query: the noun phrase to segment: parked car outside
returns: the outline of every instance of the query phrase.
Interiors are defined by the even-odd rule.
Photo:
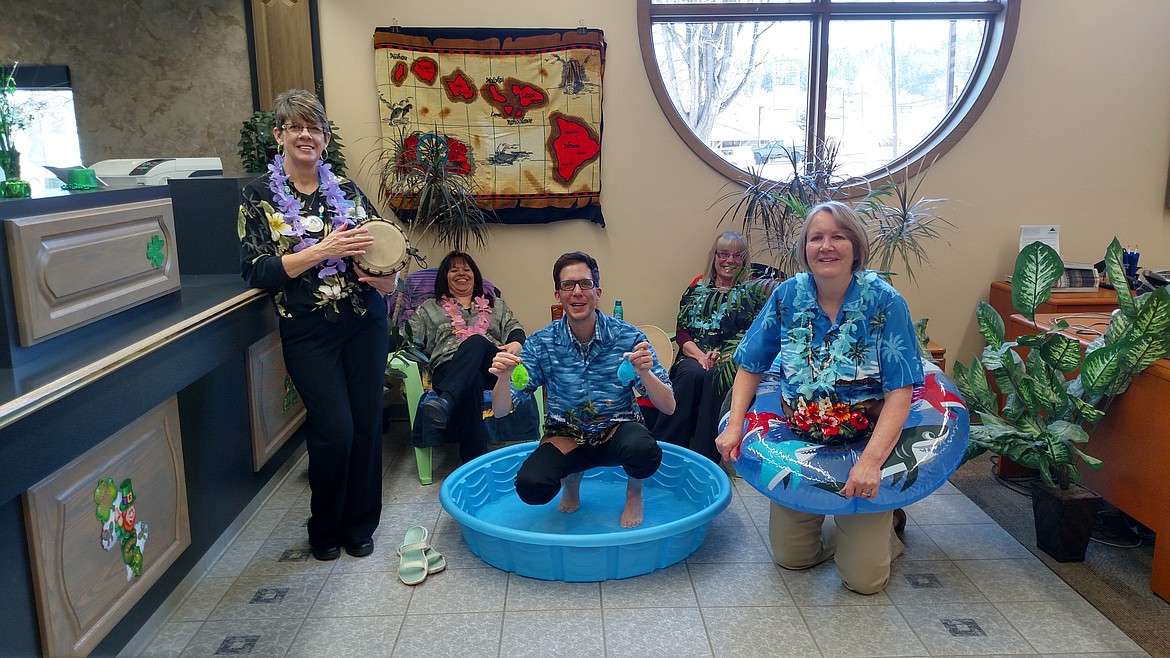
[[[715,149],[723,159],[738,168],[745,171],[754,164],[760,164],[754,158],[752,150],[747,146],[723,146]]]
[[[792,159],[803,160],[805,151],[803,145],[790,145],[781,140],[772,140],[752,149],[755,164],[761,165],[770,161],[777,162],[788,161]]]

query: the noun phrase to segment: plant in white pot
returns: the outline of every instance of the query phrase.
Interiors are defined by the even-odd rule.
[[[1102,462],[1081,450],[1114,397],[1124,392],[1133,378],[1155,361],[1170,354],[1170,290],[1163,288],[1136,298],[1131,295],[1122,267],[1120,243],[1114,238],[1105,256],[1106,272],[1116,289],[1119,307],[1104,333],[1083,350],[1079,341],[1062,333],[1069,325],[1061,319],[1049,329],[1006,340],[1004,321],[988,303],[980,302],[977,312],[978,327],[988,346],[969,366],[955,363],[954,378],[978,424],[972,425],[967,459],[989,450],[1039,472],[1040,480],[1032,487],[1038,546],[1060,562],[1083,560],[1099,498],[1079,486],[1081,463],[1098,469]],[[1063,273],[1063,261],[1051,247],[1035,242],[1020,251],[1012,277],[1012,299],[1015,310],[1033,322],[1038,307],[1049,299],[1051,287]],[[1029,349],[1025,357],[1018,348]]]

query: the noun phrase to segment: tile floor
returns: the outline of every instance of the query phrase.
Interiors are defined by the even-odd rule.
[[[880,594],[860,597],[841,586],[830,563],[802,572],[786,571],[772,564],[766,542],[768,501],[737,479],[731,506],[711,523],[704,544],[684,562],[637,578],[599,583],[547,582],[516,576],[486,565],[466,549],[458,526],[439,504],[439,478],[453,468],[454,450],[436,450],[436,484],[420,487],[404,432],[387,434],[384,509],[373,556],[318,563],[310,556],[303,526],[308,516],[307,458],[303,456],[146,647],[148,656],[250,655],[255,656],[501,656],[671,656],[917,656],[1012,655],[1146,656],[1135,644],[950,484],[907,510],[906,553],[895,563],[890,586]],[[434,547],[446,555],[449,568],[412,588],[398,581],[395,546],[410,525],[426,525]]]

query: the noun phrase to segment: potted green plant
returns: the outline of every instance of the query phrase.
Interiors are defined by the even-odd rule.
[[[712,206],[731,201],[719,223],[738,217],[744,234],[760,239],[781,270],[790,273],[798,269],[797,240],[809,209],[822,202],[847,199],[850,187],[859,181],[841,176],[838,172],[838,144],[829,140],[819,144],[809,159],[794,149],[783,151],[791,167],[791,176],[785,180],[775,181],[763,178],[759,169],[749,169],[748,178],[733,182],[743,187],[724,194]],[[871,261],[885,277],[892,276],[891,265],[900,260],[911,283],[915,282],[914,268],[930,263],[926,253],[927,242],[941,238],[941,229],[954,226],[937,214],[935,209],[947,199],[924,198],[918,194],[924,177],[920,173],[912,186],[909,173],[900,181],[890,180],[870,189],[853,205],[869,231],[872,251]],[[926,331],[926,318],[916,322],[921,353],[927,360],[934,361]],[[734,351],[738,339],[725,345],[728,354]]]
[[[28,183],[20,179],[20,154],[15,145],[14,138],[15,131],[25,128],[27,124],[27,118],[13,102],[12,98],[16,91],[15,78],[16,67],[0,76],[0,168],[5,173],[2,188],[3,196],[8,197],[28,196],[29,188]]]
[[[380,198],[401,219],[429,234],[436,244],[442,244],[454,250],[465,251],[472,243],[481,248],[486,245],[487,225],[495,220],[494,211],[481,205],[476,197],[476,184],[474,178],[475,161],[467,144],[455,137],[436,131],[426,133],[402,129],[396,137],[387,138],[384,146],[373,153],[373,172],[378,182]]]
[[[238,145],[238,154],[246,173],[264,173],[277,152],[278,147],[273,131],[275,124],[274,112],[271,110],[257,111],[242,123]],[[324,161],[332,166],[332,171],[339,176],[345,176],[346,162],[342,150],[343,145],[334,123],[330,120],[329,125],[331,136],[323,157]]]
[[[796,239],[802,227],[808,210],[821,202],[846,199],[845,190],[852,180],[839,176],[837,162],[838,144],[830,141],[820,143],[808,160],[794,149],[782,151],[791,167],[791,176],[784,180],[774,181],[763,177],[760,168],[749,168],[747,177],[730,183],[743,189],[734,189],[720,196],[711,206],[730,202],[719,223],[738,217],[744,234],[763,243],[765,251],[773,257],[774,261],[782,272],[793,273],[798,267]]]
[[[871,188],[857,204],[858,213],[865,222],[870,233],[872,252],[880,272],[890,272],[895,260],[900,261],[910,282],[915,283],[915,268],[929,263],[925,246],[930,242],[942,238],[941,229],[954,229],[953,224],[936,213],[937,207],[948,200],[922,197],[919,192],[925,177],[920,170],[912,186],[908,171],[901,181],[888,180],[875,188]]]
[[[1114,238],[1105,256],[1106,272],[1117,293],[1119,307],[1104,333],[1082,350],[1079,341],[1064,334],[1069,325],[1061,319],[1049,329],[1006,340],[1004,321],[988,303],[980,301],[977,312],[978,327],[988,346],[969,366],[954,364],[955,381],[979,423],[972,426],[967,459],[989,450],[1039,472],[1039,479],[1032,488],[1038,547],[1059,561],[1083,561],[1099,497],[1078,486],[1080,476],[1079,463],[1098,469],[1102,462],[1079,449],[1103,417],[1112,399],[1126,390],[1132,378],[1155,361],[1170,354],[1170,292],[1165,287],[1135,298],[1131,294],[1122,267],[1120,243]],[[1012,277],[1012,300],[1014,309],[1033,322],[1037,308],[1049,299],[1051,287],[1063,273],[1063,263],[1056,251],[1040,242],[1021,249]],[[1029,349],[1023,356],[1018,348]]]

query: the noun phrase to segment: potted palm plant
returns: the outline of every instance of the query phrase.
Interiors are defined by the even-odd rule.
[[[920,172],[912,186],[908,171],[901,181],[888,180],[876,188],[871,188],[857,204],[857,209],[870,232],[872,250],[879,271],[889,272],[895,261],[900,261],[910,282],[915,283],[914,267],[930,264],[925,250],[927,244],[942,237],[941,230],[954,228],[953,224],[935,213],[939,204],[946,203],[946,199],[927,198],[920,195],[920,188],[925,178]]]
[[[762,177],[759,169],[749,169],[747,178],[731,183],[743,187],[721,195],[712,206],[730,202],[719,223],[738,217],[744,234],[762,239],[765,249],[782,271],[791,273],[798,268],[797,241],[809,209],[824,201],[848,199],[850,188],[860,181],[838,174],[838,143],[827,141],[820,143],[807,160],[804,153],[793,150],[784,151],[793,172],[786,180],[774,181]],[[914,268],[930,264],[926,252],[927,243],[942,238],[942,229],[953,228],[952,224],[937,214],[937,207],[948,200],[922,197],[919,192],[924,178],[920,171],[913,185],[909,173],[900,181],[890,180],[870,189],[853,205],[870,232],[872,261],[883,276],[892,277],[891,267],[896,261],[901,263],[911,283],[915,282]],[[933,362],[926,330],[927,319],[916,322],[921,354]],[[738,339],[725,345],[726,354],[734,352]]]
[[[967,366],[954,364],[955,381],[980,425],[972,425],[967,459],[989,450],[1039,472],[1039,479],[1032,487],[1038,547],[1060,562],[1083,561],[1099,497],[1079,486],[1080,463],[1098,469],[1102,462],[1079,448],[1089,440],[1092,429],[1101,421],[1112,399],[1126,390],[1132,378],[1155,361],[1170,354],[1170,291],[1165,288],[1134,298],[1130,293],[1122,266],[1120,243],[1114,238],[1105,256],[1106,273],[1117,292],[1119,306],[1103,334],[1082,350],[1080,342],[1062,333],[1069,328],[1066,321],[1057,321],[1050,329],[1006,340],[1004,321],[988,303],[980,301],[976,318],[987,348]],[[1034,322],[1036,309],[1049,299],[1051,287],[1063,273],[1063,262],[1054,249],[1036,242],[1020,250],[1012,277],[1013,308]]]
[[[442,244],[454,250],[465,251],[473,243],[481,249],[486,245],[487,225],[495,220],[494,211],[481,205],[476,196],[477,187],[474,178],[475,161],[468,145],[457,138],[435,131],[427,133],[402,129],[397,137],[388,138],[384,147],[374,152],[374,174],[377,180],[381,199],[401,219],[429,234],[436,244]]]
[[[796,239],[800,232],[809,209],[822,202],[846,199],[845,190],[852,181],[839,175],[837,157],[839,145],[832,141],[820,143],[806,162],[804,154],[792,149],[783,152],[791,167],[792,175],[785,180],[775,181],[763,177],[760,168],[749,168],[747,177],[728,184],[743,187],[728,192],[719,197],[712,206],[730,202],[719,223],[738,217],[744,234],[762,241],[766,252],[771,255],[782,272],[793,273],[798,267]]]

